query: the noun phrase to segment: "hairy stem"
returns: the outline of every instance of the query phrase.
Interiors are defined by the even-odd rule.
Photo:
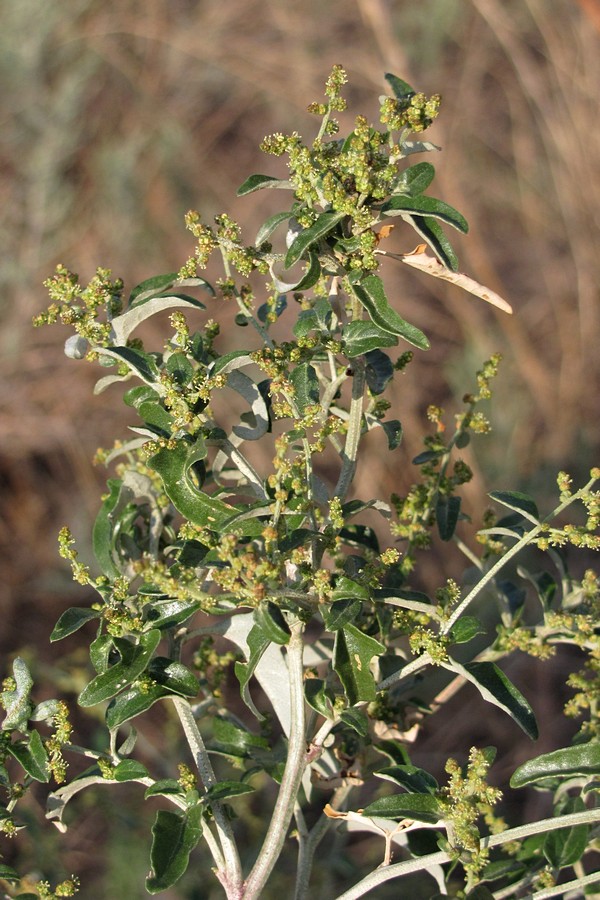
[[[263,889],[275,864],[281,853],[286,837],[306,764],[305,720],[303,670],[303,623],[297,622],[291,628],[291,637],[287,647],[287,659],[291,707],[291,720],[286,764],[273,814],[257,860],[245,884],[243,896],[245,900],[254,900],[261,897]]]
[[[334,494],[343,503],[352,483],[356,471],[358,447],[361,435],[364,391],[365,387],[365,364],[364,359],[357,358],[355,362],[351,404],[342,466]]]
[[[221,859],[215,858],[215,862],[220,869],[220,878],[229,896],[233,898],[239,897],[242,875],[239,855],[230,822],[224,809],[220,803],[214,801],[211,806],[218,836],[223,852]],[[189,702],[182,697],[171,697],[180,720],[186,739],[205,789],[209,788],[218,782]],[[224,870],[219,864],[220,860],[224,865]]]
[[[450,861],[451,857],[445,852],[442,851],[408,860],[375,870],[347,891],[337,897],[336,900],[357,900],[382,883],[410,873],[429,869],[433,866]],[[600,814],[598,808],[581,812],[545,819],[483,838],[481,842],[482,848],[496,846],[516,840],[521,840],[531,835],[590,822],[598,821]]]
[[[441,635],[448,634],[455,623],[471,603],[479,594],[484,587],[503,569],[507,562],[515,556],[542,533],[547,523],[553,520],[565,509],[580,497],[590,490],[597,479],[592,478],[582,489],[570,496],[555,508],[544,520],[529,531],[508,550],[482,577],[454,611],[441,630]]]
[[[323,813],[311,829],[307,829],[302,812],[297,808],[296,816],[299,838],[299,852],[294,900],[306,900],[313,863],[315,851],[331,825],[333,820]],[[329,805],[337,811],[343,806],[348,795],[353,788],[349,784],[336,789]]]

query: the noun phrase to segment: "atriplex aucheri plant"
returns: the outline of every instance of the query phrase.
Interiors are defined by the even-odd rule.
[[[395,76],[386,75],[392,94],[380,99],[380,129],[359,115],[348,137],[337,137],[345,72],[336,65],[326,84],[325,101],[309,107],[322,121],[315,140],[306,145],[298,134],[269,136],[261,148],[289,160],[289,180],[254,174],[238,189],[241,196],[266,187],[281,190],[284,210],[268,218],[249,247],[230,216],[218,215],[212,228],[190,211],[186,223],[196,240],[195,255],[176,273],[149,278],[124,297],[123,283],[101,268],[86,288],[62,265],[47,283],[53,303],[35,324],[61,322],[76,329],[65,345],[68,357],[96,361],[107,370],[96,391],[130,380],[123,400],[139,418],[131,437],[100,456],[114,471],[92,532],[98,576],[80,561],[68,528],[60,533],[60,552],[71,564],[75,580],[97,591],[97,603],[63,612],[50,638],[56,642],[93,621],[96,631],[88,653],[95,674],[79,695],[80,707],[105,706],[105,748],[74,747],[65,702],[32,702],[33,681],[24,660],[17,658],[3,691],[1,830],[10,837],[19,829],[16,805],[33,781],[59,783],[48,799],[48,816],[62,831],[66,804],[86,787],[135,781],[164,802],[152,827],[150,894],[167,889],[194,863],[193,849],[204,839],[214,862],[213,871],[229,900],[263,897],[280,855],[298,857],[291,897],[308,897],[314,853],[329,829],[380,835],[381,865],[337,898],[359,898],[391,879],[421,872],[422,895],[484,898],[576,896],[600,877],[592,868],[599,826],[598,579],[589,568],[579,581],[567,572],[565,548],[598,549],[599,468],[579,490],[560,472],[556,508],[542,516],[529,495],[501,490],[490,494],[501,516],[489,513],[473,545],[461,537],[461,487],[472,475],[459,453],[473,434],[490,430],[480,402],[488,398],[499,358],[486,360],[452,430],[446,432],[441,409],[428,407],[432,430],[414,463],[419,479],[404,496],[363,500],[352,492],[357,465],[371,463],[360,449],[365,432],[376,430],[391,462],[401,459],[402,424],[387,417],[386,389],[411,361],[410,345],[427,351],[428,338],[389,304],[378,264],[387,257],[450,281],[510,313],[504,300],[461,273],[442,225],[468,230],[462,214],[425,193],[434,177],[433,165],[406,159],[439,148],[416,138],[438,116],[439,96],[426,97]],[[512,787],[531,785],[552,797],[554,817],[509,828],[494,811],[501,792],[487,781],[495,749],[474,747],[465,761],[447,760],[444,784],[411,761],[421,724],[467,681],[534,740],[538,729],[530,704],[496,663],[518,649],[545,660],[562,643],[580,648],[584,662],[568,678],[574,693],[564,712],[583,721],[573,744],[531,759],[512,774]],[[189,750],[171,759],[171,777],[157,777],[136,756],[135,720],[161,699],[169,703]],[[242,871],[234,814],[255,789],[276,796],[250,871]],[[417,589],[420,567],[434,535],[461,548],[469,565],[462,585],[442,573],[433,598]],[[148,350],[133,332],[143,321],[169,309],[169,331],[160,350]],[[219,352],[219,307],[235,303],[242,349]],[[384,248],[395,223],[420,241],[413,251],[395,255]],[[219,686],[232,666],[242,697],[228,709]],[[36,887],[39,897],[68,896],[77,890],[76,880]],[[526,548],[535,548],[547,565],[533,571],[511,563]],[[219,253],[225,274],[213,286],[198,274]],[[66,756],[88,757],[92,767],[68,782]],[[17,873],[2,865],[6,896],[24,896]],[[447,672],[447,686],[433,698],[427,688],[430,673]],[[247,408],[232,426],[232,391]],[[252,441],[269,451],[253,456]]]

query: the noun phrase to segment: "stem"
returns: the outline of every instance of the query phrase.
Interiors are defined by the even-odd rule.
[[[385,882],[409,873],[425,869],[451,861],[452,857],[445,851],[404,861],[385,868],[381,868],[371,873],[347,891],[337,897],[336,900],[354,900],[365,895],[373,888]],[[594,809],[541,820],[481,839],[481,848],[497,846],[509,842],[522,839],[531,835],[580,824],[597,821],[600,817],[600,809]],[[542,897],[541,893],[532,896]],[[542,896],[552,896],[550,893]],[[563,892],[564,884],[560,890]]]
[[[363,399],[365,384],[365,360],[358,358],[355,365],[351,404],[342,466],[334,494],[343,503],[351,485],[356,469],[356,461],[362,426]]]
[[[254,900],[261,897],[262,891],[282,851],[306,764],[303,653],[303,624],[297,621],[291,628],[291,637],[287,647],[287,655],[291,708],[291,720],[286,763],[272,818],[256,862],[244,886],[243,900]]]
[[[394,684],[398,682],[431,664],[432,659],[429,653],[425,652],[408,663],[397,672],[389,676],[378,684],[376,688],[377,691],[386,690]]]
[[[306,900],[315,851],[334,820],[328,817],[323,812],[311,830],[307,830],[301,810],[297,808],[296,815],[299,837],[299,853],[294,900]],[[329,805],[336,810],[341,808],[353,786],[346,785],[336,789]]]
[[[578,890],[586,886],[594,884],[600,881],[600,872],[595,872],[569,882],[554,886],[554,887],[541,890],[524,896],[524,900],[546,900],[553,897],[563,897],[573,890]]]
[[[222,805],[214,801],[211,806],[219,839],[223,852],[223,856],[218,855],[224,863],[224,868],[219,865],[219,860],[213,856],[222,876],[220,880],[228,892],[228,896],[239,897],[242,878],[241,866],[238,852],[230,822]],[[186,739],[205,789],[209,788],[218,782],[189,702],[183,698],[172,696],[172,700],[180,720]]]
[[[596,479],[592,478],[588,484],[579,491],[569,497],[558,506],[544,520],[529,531],[506,552],[482,577],[454,611],[439,633],[443,635],[448,633],[454,624],[481,591],[507,563],[544,530],[545,525],[558,516],[561,512],[591,489]]]

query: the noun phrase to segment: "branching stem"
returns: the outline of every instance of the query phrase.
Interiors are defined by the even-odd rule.
[[[306,900],[315,851],[331,825],[333,821],[323,813],[311,829],[307,829],[303,814],[298,806],[295,813],[298,831],[299,852],[294,900]],[[352,789],[351,785],[344,785],[335,791],[329,805],[336,810],[341,809],[344,805],[347,797]]]
[[[337,897],[336,900],[356,900],[385,882],[412,872],[427,870],[434,866],[448,862],[452,859],[448,853],[443,851],[411,859],[375,870],[347,891]],[[581,812],[545,819],[486,837],[481,842],[482,847],[493,847],[517,840],[521,840],[531,835],[576,825],[598,821],[600,814],[598,808]],[[550,893],[543,896],[555,896]]]
[[[291,637],[287,647],[287,662],[288,666],[291,708],[291,720],[286,764],[273,814],[257,860],[245,884],[243,895],[244,900],[258,900],[270,874],[281,853],[293,813],[306,763],[303,655],[303,624],[298,622],[291,626]]]
[[[544,530],[547,523],[553,520],[565,509],[582,496],[589,492],[597,479],[593,477],[583,488],[571,495],[554,509],[545,519],[530,530],[507,551],[483,576],[475,585],[454,611],[440,631],[441,635],[448,634],[455,623],[487,584],[502,570],[507,563],[523,549],[537,538]]]
[[[237,900],[240,896],[240,889],[242,878],[240,859],[230,822],[224,809],[220,803],[214,801],[211,805],[218,837],[224,853],[214,860],[220,871],[220,878],[230,898]],[[209,788],[218,782],[189,702],[183,698],[172,696],[172,700],[180,720],[186,739],[205,789]],[[214,841],[208,841],[211,852],[216,849]]]

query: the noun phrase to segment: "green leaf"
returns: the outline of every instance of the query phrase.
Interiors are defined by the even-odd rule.
[[[334,601],[328,606],[324,605],[321,611],[324,623],[327,630],[331,632],[335,632],[356,618],[361,609],[362,601],[355,599],[344,599]]]
[[[284,267],[288,269],[303,257],[304,253],[311,247],[331,232],[346,214],[342,212],[324,212],[317,219],[312,226],[301,231],[293,241],[288,250],[284,262]]]
[[[381,655],[385,652],[385,647],[378,641],[360,631],[353,625],[349,624],[336,632],[333,657],[333,666],[343,685],[350,706],[362,701],[373,701],[376,696],[376,689],[375,680],[370,670],[370,663],[373,657]]]
[[[197,695],[199,687],[198,680],[192,671],[180,662],[164,657],[159,656],[153,658],[148,665],[148,676],[171,693],[193,698]]]
[[[238,723],[217,715],[212,720],[213,738],[210,744],[210,751],[236,758],[250,758],[255,750],[269,750],[268,741],[263,737],[254,734]]]
[[[407,791],[411,793],[426,794],[433,794],[438,790],[439,786],[435,778],[426,771],[416,766],[409,764],[386,767],[376,772],[376,776],[393,782],[403,787]]]
[[[246,783],[237,781],[223,781],[215,784],[210,787],[204,796],[203,800],[209,804],[216,802],[220,802],[227,799],[254,792],[255,788]]]
[[[131,644],[131,656],[129,660],[117,663],[95,677],[83,690],[79,696],[78,701],[81,706],[86,707],[92,706],[111,698],[142,674],[146,668],[161,638],[161,633],[157,628],[141,635],[137,645]]]
[[[106,671],[108,669],[110,656],[114,646],[112,636],[107,634],[100,634],[90,645],[90,660],[96,672],[99,673]]]
[[[36,706],[30,716],[30,721],[46,721],[49,725],[51,721],[60,711],[60,705],[59,701],[50,699],[42,702]]]
[[[254,611],[254,618],[265,636],[271,641],[280,645],[284,645],[288,643],[291,635],[289,627],[280,608],[270,601],[267,601],[260,604]]]
[[[369,590],[363,585],[346,576],[342,575],[337,580],[333,591],[331,595],[331,600],[335,601],[343,599],[354,599],[364,601],[368,600],[370,596]]]
[[[270,640],[259,625],[255,624],[251,629],[248,635],[247,640],[249,651],[249,656],[246,663],[238,662],[235,663],[235,674],[240,684],[240,692],[243,700],[249,708],[259,720],[264,720],[264,715],[258,711],[251,698],[249,691],[249,682],[261,658],[269,644]]]
[[[14,730],[27,731],[27,724],[33,708],[30,696],[33,685],[33,681],[26,662],[20,657],[16,657],[13,663],[13,676],[15,683],[15,690],[2,690],[2,705],[6,714],[1,726],[2,730],[9,731]]]
[[[0,878],[10,882],[19,882],[21,879],[18,873],[12,868],[4,864],[0,864]],[[29,896],[36,898],[35,897],[37,896],[33,894]]]
[[[550,865],[559,869],[576,864],[587,850],[590,828],[588,824],[584,823],[579,825],[549,831],[544,842],[543,849],[544,854]],[[586,807],[580,796],[567,797],[566,801],[556,813],[563,815],[584,811]]]
[[[176,308],[185,308],[195,310],[205,310],[205,305],[195,298],[186,294],[157,294],[152,290],[149,295],[143,293],[131,303],[130,307],[123,313],[112,320],[111,325],[111,342],[116,347],[125,347],[133,331],[143,322],[153,316],[166,310]],[[199,277],[187,281],[201,286],[214,296],[214,291],[210,284]]]
[[[184,813],[159,810],[152,828],[153,839],[151,851],[151,873],[146,880],[146,889],[151,895],[165,890],[177,882],[187,869],[191,852],[199,842],[202,832],[202,809],[199,805]]]
[[[168,358],[166,364],[166,369],[170,376],[175,380],[178,385],[184,386],[189,383],[194,373],[194,369],[191,362],[185,353],[181,352],[173,352]]]
[[[350,321],[343,330],[344,352],[348,358],[353,358],[384,347],[391,347],[399,344],[396,336],[376,325],[371,321]]]
[[[151,355],[132,347],[122,346],[117,346],[110,348],[102,348],[101,353],[101,357],[108,356],[114,358],[119,362],[124,362],[132,372],[140,378],[145,383],[151,385],[156,383],[159,378],[159,371],[155,360]]]
[[[440,449],[438,450],[426,450],[416,456],[411,460],[414,465],[421,465],[440,459],[445,454],[446,450],[444,449]]]
[[[210,377],[220,374],[227,374],[239,368],[253,364],[250,354],[247,350],[234,350],[222,355],[210,365],[208,373]]]
[[[379,349],[369,351],[365,354],[366,364],[366,369],[365,373],[367,385],[370,391],[374,395],[380,395],[394,376],[394,367],[389,357]]]
[[[461,497],[453,495],[449,497],[439,497],[436,506],[436,520],[439,534],[441,539],[446,542],[451,540],[454,534],[459,519],[461,504]]]
[[[417,153],[425,152],[440,151],[442,148],[428,141],[404,141],[402,144],[402,152],[404,157]]]
[[[237,196],[244,196],[258,190],[265,188],[293,189],[291,182],[287,180],[282,180],[271,176],[258,174],[253,174],[246,179],[237,191]]]
[[[304,683],[305,694],[306,702],[317,712],[324,717],[329,719],[333,718],[333,693],[327,686],[324,680],[316,678],[307,678]]]
[[[339,537],[350,546],[355,546],[361,548],[368,548],[376,553],[380,553],[380,547],[376,532],[369,526],[358,524],[346,525],[339,533]]]
[[[127,302],[129,307],[142,304],[148,300],[164,294],[176,285],[181,287],[186,286],[193,287],[200,286],[208,290],[214,295],[212,287],[201,277],[195,277],[182,280],[179,280],[178,273],[169,273],[164,275],[154,276],[145,280],[136,286],[132,291]]]
[[[358,299],[365,308],[374,324],[388,332],[400,336],[409,343],[425,351],[429,346],[429,342],[425,335],[416,327],[406,322],[389,304],[381,279],[376,275],[370,275],[357,284],[351,286]]]
[[[304,337],[312,331],[316,330],[329,335],[331,328],[331,324],[333,312],[330,301],[324,298],[320,298],[316,302],[313,308],[301,311],[293,328],[294,335],[299,338]]]
[[[98,618],[100,615],[99,611],[88,608],[70,608],[61,615],[50,636],[50,642],[58,641],[75,632],[90,620]]]
[[[510,786],[514,788],[520,788],[537,781],[549,778],[567,779],[580,776],[588,777],[600,774],[600,742],[590,740],[590,742],[546,753],[526,762],[515,770],[510,780]]]
[[[164,629],[179,625],[185,622],[201,608],[202,604],[202,600],[192,601],[184,601],[168,599],[163,601],[156,601],[146,608],[145,615],[146,622],[150,623],[156,628]]]
[[[435,175],[435,169],[433,165],[427,162],[422,162],[411,166],[404,170],[401,175],[397,186],[394,192],[400,192],[414,196],[422,194],[429,186]]]
[[[278,291],[284,294],[294,291],[302,291],[307,290],[317,282],[321,274],[321,266],[318,255],[312,250],[308,250],[308,267],[298,280],[291,282],[284,281],[275,273],[273,265],[270,266],[270,272],[275,286]]]
[[[295,400],[299,411],[302,416],[306,413],[307,407],[312,406],[319,403],[319,384],[314,366],[308,363],[301,363],[295,367],[290,376],[290,381],[293,386],[295,394]]]
[[[292,217],[293,213],[289,211],[285,212],[280,212],[273,215],[264,222],[257,233],[255,240],[255,245],[258,247],[266,241],[276,229],[279,225],[288,220]]]
[[[154,388],[148,385],[142,384],[144,385],[137,385],[124,393],[123,400],[125,404],[135,409],[137,409],[141,403],[150,400],[156,399],[157,394]]]
[[[443,818],[443,813],[436,798],[430,794],[418,793],[408,794],[396,794],[378,799],[362,810],[364,816],[398,819],[409,819],[434,824]]]
[[[414,90],[407,82],[391,73],[386,73],[384,77],[388,83],[389,83],[396,98],[403,100],[409,98],[415,94]]]
[[[456,644],[466,643],[471,640],[477,635],[485,633],[486,629],[476,617],[472,616],[463,616],[454,624],[449,633],[449,637],[452,642]]]
[[[392,420],[381,422],[381,426],[386,434],[388,442],[388,449],[393,450],[400,446],[402,440],[403,432],[402,425],[399,420]]]
[[[227,384],[243,398],[250,405],[250,412],[242,414],[241,421],[249,424],[234,425],[233,434],[245,440],[258,440],[270,430],[271,422],[267,403],[268,399],[260,384],[257,384],[243,372],[233,371],[228,374]],[[245,475],[252,480],[264,496],[262,488],[262,482],[256,474],[252,475],[246,470]]]
[[[525,873],[526,869],[522,864],[510,859],[500,859],[486,865],[483,869],[480,876],[483,881],[493,882],[505,877],[509,878],[512,883],[519,877]]]
[[[94,524],[92,538],[94,553],[103,574],[109,577],[118,577],[121,573],[115,561],[116,552],[113,534],[114,528],[113,514],[118,504],[122,488],[122,482],[117,479],[109,479],[107,483],[109,494],[103,502]]]
[[[501,669],[492,662],[475,662],[462,665],[453,660],[451,665],[443,664],[445,668],[460,674],[477,687],[482,697],[505,711],[522,729],[534,741],[538,736],[538,728],[533,711],[527,701]]]
[[[410,765],[410,759],[406,747],[399,740],[385,739],[380,741],[373,747],[377,752],[385,756],[395,765]]]
[[[555,579],[549,572],[545,571],[537,573],[531,573],[523,566],[518,566],[517,571],[520,576],[527,579],[534,587],[538,598],[544,611],[551,609],[554,600],[558,589],[558,585]]]
[[[148,771],[142,763],[133,759],[124,759],[117,764],[112,774],[112,778],[118,782],[136,781],[140,779],[149,777]]]
[[[284,294],[280,294],[276,297],[274,305],[270,303],[261,304],[258,308],[257,315],[258,320],[263,323],[267,323],[269,315],[274,314],[276,318],[279,318],[287,308],[287,298]]]
[[[148,686],[144,684],[143,688],[139,685],[135,685],[112,699],[106,710],[106,724],[109,729],[113,729],[134,718],[147,710],[159,700],[169,696],[169,691],[159,684]]]
[[[162,779],[157,781],[145,790],[144,799],[154,796],[164,796],[168,797],[173,796],[183,796],[185,792],[179,782],[175,779]]]
[[[435,218],[415,215],[406,215],[406,220],[429,245],[442,264],[452,271],[458,271],[458,259],[450,243],[443,230]]]
[[[365,712],[361,709],[351,707],[343,711],[340,716],[342,722],[347,726],[351,728],[361,736],[365,738],[368,734],[369,728],[369,721]]]
[[[520,492],[500,491],[494,491],[488,494],[493,500],[510,509],[521,514],[527,519],[535,524],[539,524],[539,512],[535,501],[528,495]]]
[[[241,511],[221,500],[204,492],[197,487],[191,475],[192,465],[207,455],[203,439],[197,438],[195,444],[189,444],[184,441],[178,441],[174,449],[164,448],[148,459],[148,466],[161,476],[166,494],[179,512],[194,524],[209,528],[219,532],[225,522]],[[264,526],[256,520],[248,520],[243,523],[242,532],[247,535],[262,533]]]
[[[468,233],[468,224],[465,218],[455,209],[441,200],[423,195],[411,196],[394,194],[387,202],[382,205],[381,210],[385,217],[412,215],[425,216],[440,220],[464,233]]]
[[[177,273],[168,273],[162,275],[154,276],[145,280],[140,283],[131,291],[128,302],[129,307],[138,297],[143,299],[164,291],[171,287],[177,279]]]
[[[48,756],[42,740],[37,730],[34,729],[30,732],[28,741],[20,741],[12,744],[8,744],[6,748],[11,755],[17,760],[28,775],[38,782],[47,783],[50,777],[48,765]]]

